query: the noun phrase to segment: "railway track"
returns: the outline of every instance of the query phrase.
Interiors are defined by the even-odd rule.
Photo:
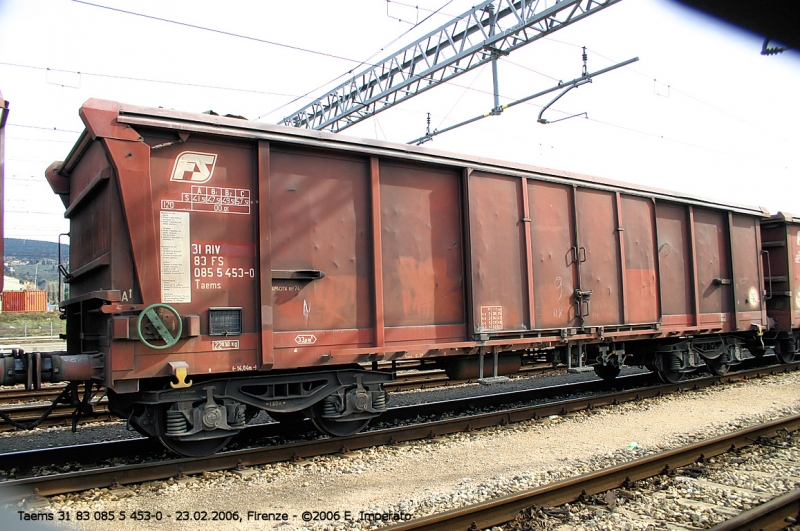
[[[6,389],[0,390],[0,405],[15,404],[21,402],[51,400],[59,395],[63,390],[65,386],[61,385],[56,385],[44,388],[39,390],[13,389]]]
[[[8,405],[2,406],[1,410],[15,421],[25,423],[37,420],[50,407],[51,402],[40,402],[34,403]],[[59,404],[48,417],[37,427],[49,427],[71,424],[75,407],[67,404]],[[119,419],[108,410],[105,398],[93,404],[94,416],[79,416],[78,423],[118,421]],[[0,433],[17,429],[0,418]],[[60,391],[55,393],[49,392],[43,396],[52,396],[51,400],[59,395]],[[32,399],[41,400],[40,396],[36,395]]]
[[[618,385],[634,386],[628,389],[595,394],[609,386],[601,381],[497,394],[453,401],[392,408],[381,419],[384,426],[400,419],[437,416],[446,413],[461,416],[394,427],[380,427],[351,437],[335,438],[320,438],[283,443],[279,441],[310,430],[309,420],[294,427],[271,424],[250,428],[243,433],[244,440],[239,444],[247,444],[247,439],[259,441],[260,446],[229,451],[201,458],[186,458],[141,462],[152,457],[148,452],[158,452],[153,442],[139,439],[71,448],[61,448],[0,455],[0,469],[8,471],[15,467],[21,476],[28,466],[28,473],[36,474],[36,465],[51,467],[57,463],[84,462],[82,466],[71,466],[72,472],[13,478],[0,483],[0,496],[16,498],[28,498],[34,493],[49,495],[170,478],[218,470],[243,469],[247,467],[346,452],[371,447],[439,437],[444,435],[534,419],[704,388],[728,382],[797,370],[800,362],[789,365],[750,369],[723,376],[711,376],[673,384],[638,387],[653,378],[646,374],[619,378]],[[108,460],[121,455],[117,451],[134,451],[140,461],[132,464],[114,464]],[[517,404],[553,397],[553,393],[591,395],[567,400],[552,400],[534,405]],[[504,409],[489,412],[465,413],[472,410],[504,406]],[[93,463],[86,463],[86,455],[91,457]],[[273,445],[263,446],[270,438]]]
[[[59,396],[65,386],[61,385],[54,385],[38,390],[12,389],[0,391],[0,409],[17,422],[32,422],[39,418],[50,405],[50,401]],[[395,381],[385,385],[388,391],[403,391],[428,389],[474,383],[476,380],[450,380],[444,370],[424,369],[413,372],[404,372],[413,370],[415,366],[409,364]],[[64,404],[57,406],[51,415],[41,423],[39,427],[48,427],[71,424],[74,406]],[[94,416],[80,418],[78,423],[118,421],[117,417],[110,413],[104,399],[94,405]],[[523,366],[515,376],[522,377],[557,370],[550,363],[539,363]],[[0,432],[17,429],[0,418]],[[83,386],[79,386],[79,392],[83,393]]]
[[[761,438],[774,436],[782,431],[797,431],[800,427],[800,414],[737,431],[683,447],[634,460],[617,466],[473,505],[424,517],[400,524],[386,527],[386,531],[462,531],[470,529],[486,529],[516,521],[523,523],[527,520],[536,519],[530,508],[551,508],[588,499],[592,496],[608,492],[614,489],[629,488],[637,481],[672,472],[681,467],[704,461],[727,452],[754,444]],[[793,492],[754,510],[749,515],[743,514],[713,529],[720,531],[752,529],[781,529],[786,526],[785,518],[797,517],[797,504],[800,494]],[[766,526],[767,520],[778,527]]]
[[[745,531],[758,530],[769,531],[785,529],[788,524],[798,524],[800,520],[800,488],[781,496],[777,497],[768,502],[743,513],[713,528],[712,531]]]

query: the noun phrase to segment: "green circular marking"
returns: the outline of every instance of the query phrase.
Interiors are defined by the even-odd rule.
[[[181,317],[175,309],[167,304],[157,303],[149,306],[142,311],[137,320],[136,330],[138,337],[147,347],[157,350],[162,350],[174,346],[178,341],[182,333],[182,321]],[[155,345],[147,341],[142,332],[143,318],[147,316],[161,338],[165,341],[165,345]],[[156,312],[157,308],[163,308],[172,313],[175,317],[178,324],[177,336],[172,335]]]

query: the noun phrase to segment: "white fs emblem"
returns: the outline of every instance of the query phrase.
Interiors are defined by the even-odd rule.
[[[180,154],[176,159],[170,180],[178,182],[187,182],[195,184],[208,182],[212,177],[218,155],[214,154],[187,151]]]

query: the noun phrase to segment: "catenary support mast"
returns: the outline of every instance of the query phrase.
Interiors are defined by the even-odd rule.
[[[488,0],[478,5],[396,53],[376,63],[281,121],[283,125],[319,130],[340,131],[427,90],[489,62],[495,62],[497,58],[620,1],[616,0]]]

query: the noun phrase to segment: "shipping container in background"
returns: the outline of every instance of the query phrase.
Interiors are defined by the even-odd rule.
[[[16,312],[43,312],[47,311],[47,292],[39,290],[32,290],[28,291],[7,291],[2,293],[2,311],[11,313]]]

